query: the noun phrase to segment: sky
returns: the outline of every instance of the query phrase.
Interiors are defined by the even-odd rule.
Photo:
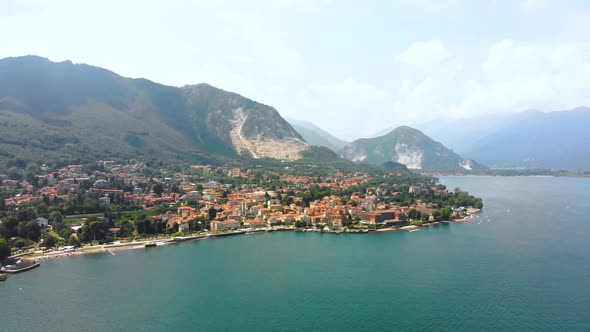
[[[62,0],[0,0],[0,58],[33,54],[57,61],[69,60],[106,68],[126,77],[145,78],[167,85],[182,86],[188,84],[207,83],[275,107],[284,117],[310,121],[341,138],[349,140],[367,136],[396,125],[411,125],[439,119],[462,119],[487,114],[516,112],[531,109],[554,111],[590,105],[590,1],[546,0],[430,0],[352,1],[322,0],[214,1],[112,0],[90,1]]]

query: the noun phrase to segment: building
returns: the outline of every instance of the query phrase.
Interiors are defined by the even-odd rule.
[[[197,210],[198,209],[188,206],[182,206],[178,208],[177,213],[183,218],[187,218],[196,214]]]
[[[40,217],[34,220],[37,224],[38,226],[43,227],[47,227],[48,225],[48,219]]]
[[[231,219],[227,219],[229,220],[213,220],[211,223],[211,230],[234,229],[236,229],[241,227],[241,225],[239,221]]]
[[[379,224],[383,223],[388,220],[392,220],[395,219],[395,211],[393,210],[382,210],[378,211],[370,212],[365,214],[363,219],[370,224]]]
[[[267,222],[261,219],[250,219],[245,222],[248,226],[254,228],[261,227],[265,227]]]
[[[107,206],[109,206],[111,202],[110,198],[108,198],[110,197],[105,195],[104,197],[100,197],[99,200],[99,201]]]

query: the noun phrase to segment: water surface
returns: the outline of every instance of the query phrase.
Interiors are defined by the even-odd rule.
[[[590,331],[590,247],[590,179],[537,177],[446,177],[441,180],[451,189],[458,186],[484,198],[485,207],[482,214],[469,223],[438,226],[411,233],[403,232],[362,235],[343,235],[289,232],[251,235],[191,242],[154,249],[120,251],[114,256],[106,254],[88,255],[46,261],[35,271],[9,277],[8,281],[0,284],[0,330],[13,331],[121,331],[125,330],[160,331],[198,330],[203,331],[315,331],[336,330],[345,331],[376,330],[499,331]]]

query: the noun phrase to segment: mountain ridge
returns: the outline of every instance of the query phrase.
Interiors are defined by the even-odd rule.
[[[275,108],[204,83],[179,87],[163,85],[144,78],[126,78],[106,69],[85,64],[75,64],[70,61],[54,62],[38,56],[26,56],[0,59],[0,127],[4,134],[0,141],[0,158],[22,158],[40,161],[65,156],[84,155],[130,157],[138,155],[189,156],[205,154],[229,157],[264,158],[295,160],[303,158],[302,152],[312,148],[279,113]]]
[[[385,135],[373,138],[365,138],[359,139],[346,146],[342,151],[341,156],[346,159],[356,162],[362,162],[370,164],[379,165],[389,162],[396,162],[404,165],[411,169],[429,171],[454,172],[463,172],[486,169],[486,167],[472,160],[465,159],[445,147],[440,143],[433,140],[417,129],[407,126],[400,126]]]
[[[482,161],[494,167],[507,168],[521,167],[528,168],[541,168],[575,170],[590,170],[590,153],[584,153],[584,149],[590,145],[590,133],[587,129],[590,124],[590,108],[582,106],[570,110],[547,112],[530,112],[522,113],[507,125],[495,131],[476,141],[471,148],[465,155]]]
[[[299,120],[290,118],[285,118],[294,128],[309,144],[317,146],[323,146],[328,148],[337,153],[346,145],[350,143],[336,137],[325,130],[321,128],[312,122],[303,120]]]

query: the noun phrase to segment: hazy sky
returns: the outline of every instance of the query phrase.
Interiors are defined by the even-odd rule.
[[[205,82],[276,107],[283,116],[311,121],[342,138],[352,139],[367,135],[393,125],[417,123],[444,117],[463,118],[491,112],[513,112],[527,109],[558,110],[590,104],[590,1],[544,0],[455,0],[343,1],[331,0],[207,1],[132,1],[0,0],[0,58],[30,54],[47,57],[54,61],[71,60],[107,68],[124,76],[143,77],[160,83],[177,86]]]

